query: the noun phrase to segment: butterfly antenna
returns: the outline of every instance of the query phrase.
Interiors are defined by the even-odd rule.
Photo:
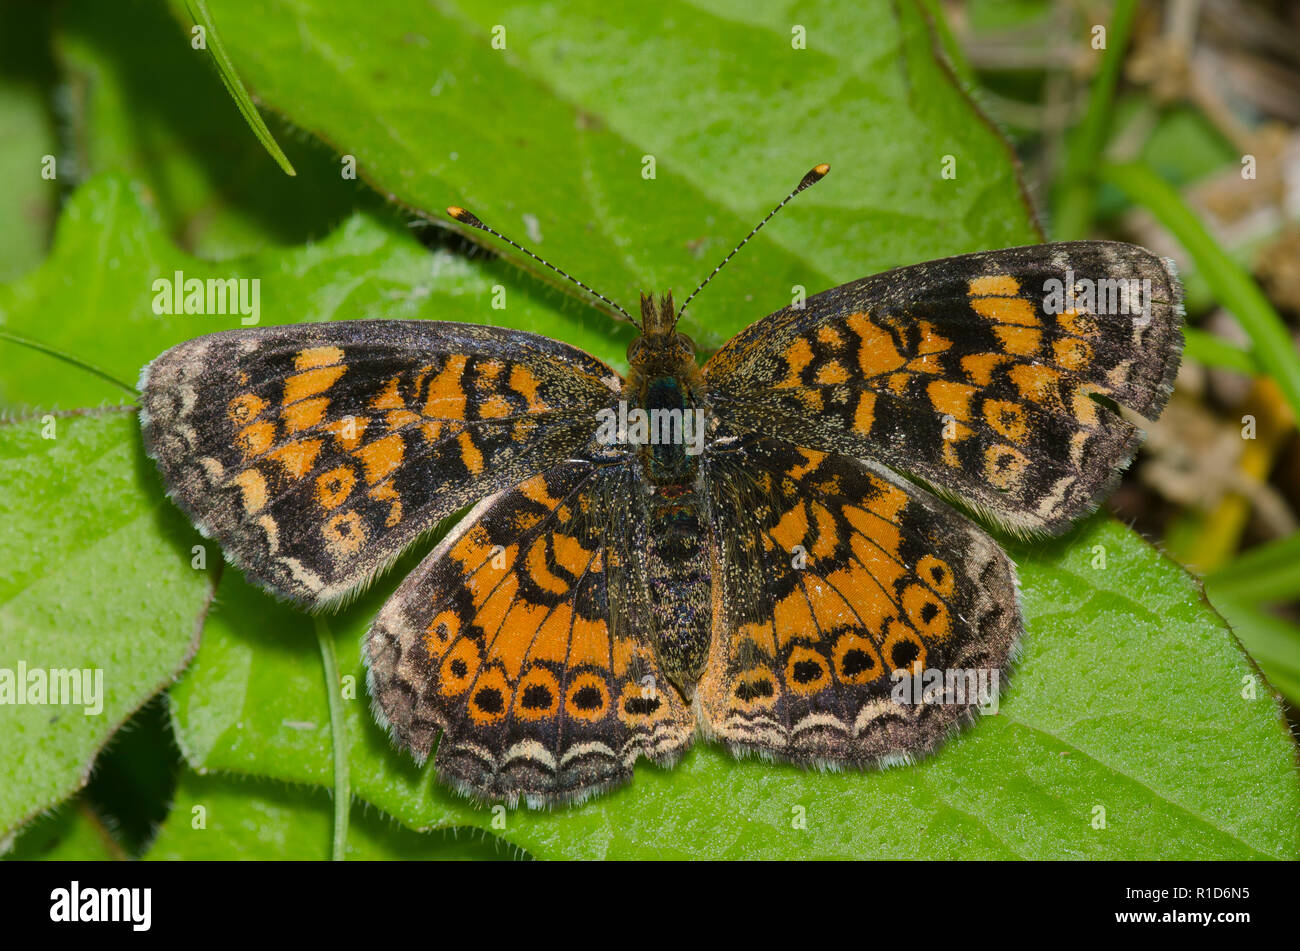
[[[452,218],[461,223],[493,235],[545,266],[586,291],[626,317],[632,323],[637,323],[625,309],[560,268],[552,264],[533,252],[488,226],[471,212],[456,206],[449,206],[446,211]]]
[[[829,172],[830,166],[826,164],[819,164],[804,175],[799,184],[758,223],[732,251],[726,256],[687,298],[678,310],[677,318],[681,317],[687,306],[719,272],[758,232],[767,222],[799,193],[821,180]]]

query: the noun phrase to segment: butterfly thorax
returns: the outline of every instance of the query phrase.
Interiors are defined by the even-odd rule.
[[[693,343],[684,335],[676,333],[671,294],[658,300],[642,295],[643,335],[632,342],[628,354],[630,368],[623,394],[628,406],[645,412],[653,438],[638,447],[638,459],[646,490],[644,516],[648,525],[644,580],[654,613],[655,649],[663,672],[686,697],[691,696],[707,659],[710,637],[711,569],[706,496],[701,487],[701,455],[709,419],[703,377],[695,360]]]
[[[703,378],[695,359],[695,347],[689,337],[676,332],[672,298],[670,294],[657,300],[647,295],[642,296],[643,334],[629,344],[628,357],[630,369],[622,395],[629,411],[642,411],[646,431],[636,441],[647,478],[656,486],[680,491],[694,483],[709,417]]]

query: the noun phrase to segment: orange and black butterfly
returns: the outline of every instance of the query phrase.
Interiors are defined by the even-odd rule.
[[[1070,242],[970,254],[893,270],[831,289],[758,320],[700,366],[670,297],[644,298],[626,377],[573,346],[517,330],[431,321],[356,321],[219,332],[164,352],[142,372],[144,441],[175,501],[248,577],[274,593],[318,609],[356,592],[441,519],[477,502],[381,609],[364,646],[375,714],[420,762],[433,753],[441,780],[477,798],[542,804],[581,799],[628,780],[639,756],[671,765],[699,733],[733,750],[808,765],[874,766],[927,754],[979,709],[977,697],[950,688],[910,694],[899,685],[926,672],[1006,672],[1023,629],[1013,565],[996,542],[941,495],[1010,534],[1058,533],[1097,504],[1135,453],[1141,434],[1115,407],[1155,419],[1167,399],[1182,350],[1180,287],[1169,264],[1140,247],[1110,242]],[[465,210],[451,209],[454,219],[502,237]],[[820,165],[779,206],[826,173]]]

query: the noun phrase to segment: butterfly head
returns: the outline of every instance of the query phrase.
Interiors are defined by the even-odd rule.
[[[645,294],[641,295],[641,335],[631,342],[628,349],[628,362],[634,367],[646,370],[660,370],[670,372],[681,365],[694,362],[695,346],[690,338],[676,331],[678,316],[671,292],[660,297]]]

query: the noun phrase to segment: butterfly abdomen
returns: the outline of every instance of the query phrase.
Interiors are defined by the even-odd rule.
[[[640,444],[639,455],[648,498],[646,515],[649,528],[643,562],[646,592],[653,614],[652,627],[658,661],[664,673],[684,696],[690,698],[707,662],[711,635],[711,584],[708,524],[700,481],[700,462],[707,419],[706,409],[697,402],[698,373],[689,359],[669,359],[667,342],[655,340],[642,354],[649,362],[648,372],[634,374],[627,391],[645,412],[649,423],[648,438]]]
[[[711,576],[707,525],[701,496],[690,487],[660,486],[650,500],[650,522],[657,528],[650,536],[645,562],[650,601],[655,611],[656,651],[663,672],[686,697],[690,697],[707,661],[711,634]]]

